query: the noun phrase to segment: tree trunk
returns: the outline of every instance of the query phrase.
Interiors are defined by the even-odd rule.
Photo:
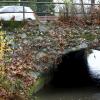
[[[96,0],[91,0],[92,7],[93,5],[94,7],[95,1]]]
[[[81,4],[81,8],[84,19],[85,23],[87,18],[86,17],[84,6],[83,0],[80,0]]]
[[[94,8],[95,0],[91,0],[91,22],[93,25],[93,22],[94,18],[93,19],[94,15],[93,12],[94,14]]]

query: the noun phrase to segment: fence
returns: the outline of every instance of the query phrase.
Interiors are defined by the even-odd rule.
[[[82,15],[86,14],[90,14],[91,7],[94,5],[96,7],[100,5],[98,4],[89,4],[75,3],[68,5],[67,5],[64,3],[60,3],[46,2],[40,2],[26,1],[19,1],[21,2],[13,1],[0,1],[0,5],[3,6],[8,5],[6,6],[11,5],[19,5],[23,6],[23,12],[9,12],[12,13],[23,13],[23,19],[25,19],[25,13],[34,13],[32,12],[25,12],[25,6],[28,6],[32,8],[32,9],[37,15],[42,16],[59,16],[59,14],[63,13],[68,15],[73,14],[79,14],[77,15],[84,14]],[[3,12],[6,13],[8,12]]]

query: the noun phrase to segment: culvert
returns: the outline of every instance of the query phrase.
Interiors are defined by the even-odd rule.
[[[97,83],[93,77],[91,75],[87,61],[87,57],[86,50],[84,49],[82,49],[77,51],[66,53],[68,54],[64,54],[62,57],[62,60],[60,64],[56,65],[57,66],[53,71],[52,77],[53,76],[50,83],[51,86],[59,88],[75,87],[93,86],[95,86]]]

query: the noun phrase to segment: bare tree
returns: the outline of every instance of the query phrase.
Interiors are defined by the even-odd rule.
[[[85,23],[87,18],[86,16],[84,6],[83,0],[80,0],[82,13],[84,18]]]
[[[94,6],[95,2],[95,0],[91,0],[91,6]]]
[[[95,6],[94,8],[95,4],[95,0],[91,0],[91,22],[93,25],[94,16],[93,18],[94,14],[94,10]]]

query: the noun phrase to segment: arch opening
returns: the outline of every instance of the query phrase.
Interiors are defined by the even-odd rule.
[[[91,86],[95,86],[96,84],[96,82],[90,74],[89,69],[89,67],[87,63],[87,58],[86,51],[87,50],[83,49],[81,50],[80,50],[68,53],[69,54],[64,54],[62,57],[62,61],[61,63],[57,65],[57,67],[53,72],[52,76],[53,76],[50,83],[51,86],[59,88],[67,88],[71,87],[69,88],[78,87]]]

